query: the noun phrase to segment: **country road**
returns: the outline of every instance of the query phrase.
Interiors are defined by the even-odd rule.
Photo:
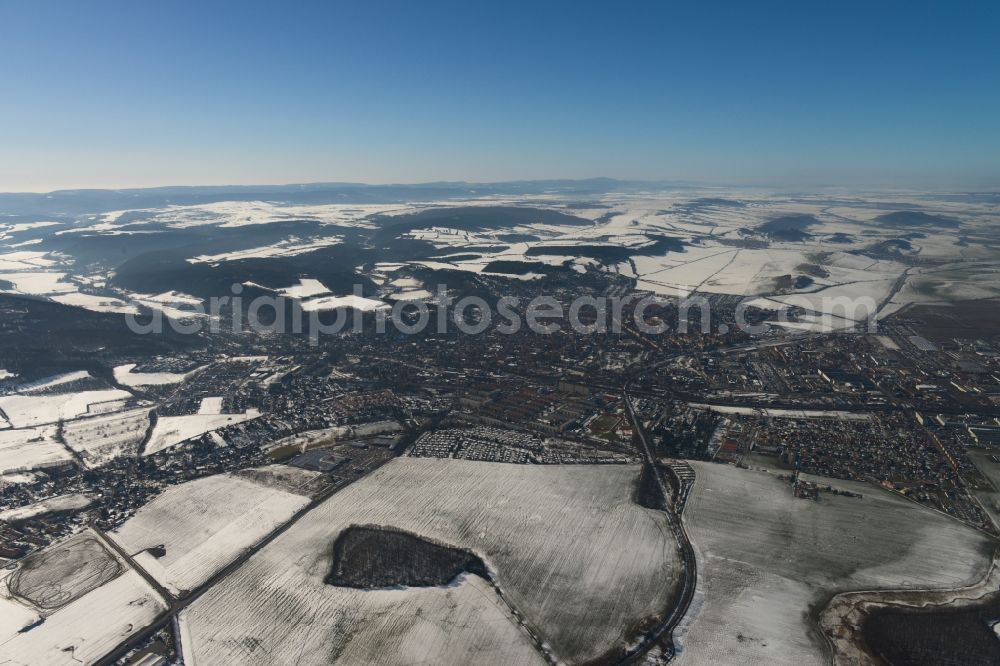
[[[674,509],[669,498],[671,494],[664,483],[649,445],[641,419],[637,416],[629,391],[631,380],[623,388],[625,404],[641,447],[645,465],[652,472],[666,504],[664,511],[681,556],[681,589],[676,601],[667,616],[653,628],[645,633],[640,643],[629,650],[619,663],[626,664],[635,663],[658,641],[665,637],[670,647],[669,657],[673,658],[673,631],[686,614],[694,595],[697,581],[697,565],[694,551],[679,514]]]
[[[95,528],[95,532],[134,569],[161,595],[168,604],[167,610],[162,613],[149,625],[131,636],[114,650],[95,663],[99,666],[110,666],[129,652],[142,644],[169,623],[174,622],[179,612],[194,602],[209,590],[234,572],[251,557],[283,534],[308,513],[321,504],[342,487],[338,485],[330,485],[320,492],[304,507],[297,512],[288,520],[216,573],[196,589],[180,598],[174,596],[166,590],[146,571],[105,534]],[[378,468],[374,467],[359,479]],[[179,637],[175,637],[179,645]]]

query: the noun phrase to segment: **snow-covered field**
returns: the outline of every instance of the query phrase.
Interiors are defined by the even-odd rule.
[[[189,439],[196,437],[217,429],[251,420],[260,417],[260,412],[254,408],[240,414],[197,414],[177,416],[163,416],[159,417],[149,440],[144,449],[143,455],[150,455],[171,447]]]
[[[172,592],[192,590],[288,519],[309,501],[307,497],[257,482],[246,476],[217,475],[170,487],[152,501],[144,506],[111,535],[127,552],[136,553],[135,561]],[[165,546],[165,556],[158,558],[144,550],[159,545]]]
[[[272,202],[254,201],[228,201],[197,205],[171,206],[160,209],[146,209],[144,219],[129,223],[129,227],[140,228],[148,223],[164,223],[175,228],[210,225],[227,228],[294,220],[315,220],[323,223],[344,226],[369,226],[362,218],[375,213],[408,212],[414,210],[412,206],[398,205],[344,205],[340,204],[318,205],[289,205]],[[100,224],[79,229],[90,232],[115,229],[114,223],[129,210],[106,212]]]
[[[355,437],[366,437],[381,434],[398,432],[402,430],[402,426],[397,421],[391,420],[384,420],[354,425],[350,426],[351,432]]]
[[[304,312],[336,310],[342,308],[350,308],[364,312],[370,312],[391,307],[381,301],[353,295],[345,296],[331,296],[319,297],[308,300],[302,302],[301,307]]]
[[[198,413],[200,415],[218,415],[222,413],[223,404],[224,398],[220,396],[215,396],[211,397],[203,397],[200,403]]]
[[[689,403],[689,406],[695,409],[702,409],[724,414],[756,415],[774,418],[807,419],[838,419],[856,421],[871,421],[871,414],[863,412],[852,412],[840,410],[809,410],[793,409],[759,408],[740,406],[712,405],[699,403]]]
[[[0,521],[11,522],[22,521],[31,518],[55,512],[80,510],[89,506],[95,501],[92,497],[81,494],[68,494],[51,498],[20,507],[0,511]]]
[[[114,368],[114,378],[120,384],[131,387],[154,386],[170,385],[180,383],[193,374],[197,370],[187,373],[153,372],[149,373],[133,372],[136,364],[132,363],[118,366]]]
[[[438,226],[401,229],[401,237],[433,244],[440,254],[398,263],[378,262],[359,271],[402,294],[420,287],[409,282],[393,284],[392,272],[408,266],[486,273],[487,265],[496,260],[562,265],[583,272],[594,267],[634,277],[638,288],[666,296],[685,297],[695,292],[756,297],[776,309],[794,300],[813,314],[784,327],[813,331],[822,327],[821,315],[831,311],[830,299],[871,299],[885,316],[912,302],[948,302],[962,299],[1000,297],[995,275],[1000,271],[1000,256],[993,234],[999,216],[989,202],[912,193],[788,195],[769,191],[712,189],[658,193],[608,193],[591,207],[572,206],[557,194],[530,197],[500,196],[390,205],[288,205],[277,202],[235,201],[128,211],[112,211],[56,233],[120,234],[150,233],[147,224],[178,229],[203,226],[233,227],[302,220],[321,230],[317,235],[291,235],[259,247],[234,249],[191,258],[194,263],[289,257],[341,242],[354,230],[375,230],[380,224],[371,215],[392,216],[435,208],[506,206],[529,206],[574,215],[583,221],[519,223],[513,226],[472,230]],[[120,298],[79,292],[78,285],[102,286],[107,274],[81,275],[73,273],[73,257],[59,252],[20,250],[0,254],[0,279],[13,283],[13,292],[47,296],[61,302],[103,312],[131,312],[137,304],[153,308],[176,320],[198,316],[176,302],[139,294],[122,294]],[[307,309],[320,310],[342,307],[376,308],[379,301],[344,301],[329,295],[315,278],[303,278],[301,284],[272,291],[307,300]],[[678,245],[607,265],[571,251],[576,246],[640,249],[653,244],[656,239],[672,239]],[[913,211],[956,219],[961,227],[886,223],[878,218],[891,210]],[[762,226],[784,216],[803,224],[801,237],[775,235]],[[856,327],[859,317],[833,317],[830,324],[842,329]],[[510,279],[542,279],[540,272],[505,276]],[[536,253],[544,247],[565,248],[552,255]],[[912,259],[930,261],[915,266]]]
[[[251,481],[268,488],[272,488],[296,495],[310,496],[316,491],[325,487],[328,481],[321,473],[281,464],[273,464],[262,467],[244,469],[233,473],[237,478]]]
[[[320,280],[313,278],[300,278],[297,284],[280,290],[282,294],[288,297],[301,299],[319,295],[328,294],[329,290]]]
[[[8,588],[11,572],[0,582],[0,663],[21,664],[35,666],[76,666],[95,663],[122,642],[151,623],[158,615],[166,610],[166,605],[138,573],[126,568],[124,573],[54,610],[40,610],[21,599],[13,598]],[[60,563],[64,575],[76,574]],[[20,631],[42,618],[43,622],[25,631]],[[63,581],[56,579],[51,584],[57,588]]]
[[[0,271],[8,272],[6,271],[14,272],[24,270],[33,270],[54,266],[58,262],[46,252],[32,251],[23,251],[0,253]]]
[[[4,223],[0,224],[0,241],[6,240],[12,234],[17,234],[25,231],[59,225],[61,223],[50,221],[36,221],[33,222]]]
[[[191,263],[216,263],[226,261],[233,261],[256,258],[291,257],[342,242],[342,237],[329,236],[322,238],[305,241],[292,238],[273,245],[213,255],[200,255],[187,260]]]
[[[81,380],[87,379],[91,377],[90,373],[86,371],[76,371],[43,378],[35,381],[22,384],[16,388],[16,392],[21,393],[27,393],[45,390],[53,387]]]
[[[77,307],[96,312],[124,314],[139,314],[139,307],[115,297],[100,296],[78,292],[53,295],[52,300],[58,303]]]
[[[77,290],[74,284],[64,281],[67,274],[62,272],[35,270],[30,272],[0,272],[0,279],[13,285],[11,292],[28,295],[46,295],[71,293]]]
[[[69,447],[79,454],[88,468],[94,468],[103,465],[120,456],[136,454],[149,426],[149,408],[142,408],[88,418],[76,419],[65,423],[63,429],[63,439]]]
[[[398,666],[421,664],[491,664],[507,666],[541,666],[547,663],[533,647],[528,636],[517,624],[517,620],[488,583],[477,576],[464,576],[455,584],[442,588],[414,588],[395,590],[361,590],[339,587],[314,609],[294,607],[290,612],[307,624],[288,627],[293,635],[281,643],[278,654],[268,654],[276,627],[265,628],[267,639],[263,641],[233,627],[239,638],[224,646],[205,643],[205,614],[196,608],[181,613],[181,639],[186,665],[233,664],[328,664],[332,663]],[[286,595],[282,603],[296,604],[294,595]],[[280,617],[273,617],[274,622],[284,622]],[[298,640],[308,641],[295,647]]]
[[[376,591],[334,587],[323,582],[330,568],[331,546],[341,530],[353,524],[386,525],[476,552],[491,567],[506,599],[538,633],[559,660],[583,661],[625,644],[636,623],[663,610],[674,588],[678,565],[676,548],[662,513],[640,507],[630,500],[638,466],[529,466],[436,459],[398,458],[337,494],[313,510],[184,612],[184,641],[190,664],[325,663],[338,659],[346,663],[538,663],[538,657],[529,650],[524,630],[512,624],[496,595],[470,575],[451,587],[411,588]]]
[[[424,289],[412,289],[393,293],[389,297],[395,300],[401,301],[416,300],[426,300],[432,298],[433,294],[429,291]]]
[[[200,305],[182,302],[172,303],[138,297],[132,300],[154,311],[160,313],[168,319],[175,321],[181,321],[205,318],[209,316]]]
[[[0,396],[0,408],[14,427],[24,428],[51,423],[74,418],[87,414],[100,414],[120,408],[125,400],[132,397],[130,393],[117,389],[106,389],[61,394]]]
[[[790,486],[771,473],[695,461],[696,482],[683,516],[699,558],[699,589],[680,639],[679,665],[731,663],[769,665],[827,664],[826,646],[812,618],[835,592],[857,589],[955,587],[970,584],[985,575],[990,562],[991,540],[954,520],[867,484],[813,478],[837,488],[864,494],[862,499],[821,494],[819,501],[793,498]]]
[[[34,666],[76,666],[94,663],[132,635],[149,625],[166,607],[148,584],[135,571],[129,571],[46,617],[45,622],[23,633],[16,632],[6,633],[0,641],[0,663],[27,664]]]
[[[56,440],[56,426],[43,426],[33,428],[0,430],[0,473],[23,471],[65,463],[72,460],[72,454]]]

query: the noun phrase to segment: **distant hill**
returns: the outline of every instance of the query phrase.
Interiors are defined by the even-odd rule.
[[[943,216],[925,213],[918,211],[897,211],[880,215],[873,220],[884,225],[899,227],[921,227],[932,226],[952,228],[957,228],[961,224],[956,220]]]
[[[747,204],[741,200],[716,197],[695,198],[682,206],[693,209],[712,207],[739,208],[744,208]]]
[[[806,214],[790,214],[774,218],[758,226],[757,230],[774,240],[794,242],[805,240],[812,236],[804,230],[820,223],[814,216]]]
[[[848,234],[838,232],[833,234],[826,239],[828,242],[837,243],[849,243],[853,242],[853,238]]]
[[[486,229],[506,229],[524,225],[537,224],[569,225],[586,226],[591,224],[590,220],[558,211],[528,207],[508,206],[470,206],[464,207],[436,208],[405,215],[382,215],[374,217],[374,222],[380,226],[383,237],[395,237],[412,230],[439,227],[469,231],[478,231]]]
[[[411,184],[318,183],[283,185],[178,186],[114,190],[108,189],[62,190],[45,193],[0,193],[0,210],[7,214],[32,215],[76,215],[124,209],[157,208],[172,205],[199,205],[223,201],[267,201],[291,204],[354,204],[407,203],[491,196],[528,196],[557,194],[589,201],[608,193],[687,188],[689,184],[664,181],[627,181],[608,178],[547,180],[482,183],[456,182],[438,182]]]

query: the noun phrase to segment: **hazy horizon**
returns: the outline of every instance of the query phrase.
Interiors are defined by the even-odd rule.
[[[174,182],[129,186],[71,186],[48,189],[0,190],[0,195],[9,196],[88,192],[135,192],[176,189],[205,190],[248,190],[274,188],[321,188],[325,187],[396,188],[420,188],[432,186],[448,186],[481,187],[521,184],[609,182],[625,185],[647,185],[653,188],[731,191],[737,189],[781,191],[792,193],[835,191],[858,193],[913,193],[1000,194],[1000,183],[993,187],[939,187],[855,185],[844,185],[836,183],[797,184],[770,182],[702,181],[674,179],[622,178],[599,176],[564,177],[514,178],[496,180],[473,180],[463,179],[408,181],[386,181],[328,180],[275,182],[270,181],[250,182],[214,182],[196,183]]]

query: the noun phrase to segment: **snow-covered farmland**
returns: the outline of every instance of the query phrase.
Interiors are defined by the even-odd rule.
[[[177,416],[163,416],[159,417],[149,440],[144,449],[144,455],[150,455],[171,447],[187,440],[204,434],[216,429],[237,424],[260,417],[260,412],[254,408],[243,413],[231,414],[197,414]]]
[[[6,631],[0,641],[0,662],[38,666],[76,666],[95,663],[121,643],[150,624],[166,609],[165,605],[138,573],[130,570],[73,602],[46,616],[44,623],[22,633],[18,630]],[[4,602],[0,607],[6,609],[9,599]]]
[[[830,660],[813,618],[835,592],[858,589],[957,587],[973,583],[987,573],[992,548],[990,539],[958,522],[875,487],[861,483],[813,478],[821,483],[863,494],[863,499],[822,494],[819,501],[793,498],[790,486],[771,473],[709,463],[692,463],[698,476],[685,512],[685,521],[699,560],[699,589],[681,634],[679,664],[826,664]]]
[[[757,415],[772,418],[807,419],[839,419],[853,421],[871,421],[871,414],[864,412],[854,412],[839,410],[808,410],[794,409],[760,408],[734,405],[730,406],[724,405],[712,405],[700,403],[688,403],[689,407],[696,409],[711,411],[722,414]]]
[[[133,371],[137,364],[132,363],[118,366],[114,368],[114,378],[120,384],[131,387],[154,386],[170,385],[180,383],[197,371],[186,373],[155,372],[145,373]]]
[[[30,230],[54,226],[57,226],[61,223],[52,221],[36,221],[32,222],[6,223],[0,224],[0,241],[6,240],[10,234],[16,234]]]
[[[203,397],[200,403],[198,413],[200,415],[218,415],[222,413],[224,397],[220,396],[214,396],[212,397]]]
[[[180,305],[196,306],[202,304],[202,299],[176,290],[164,292],[158,294],[143,296],[144,300],[154,303]]]
[[[350,427],[352,434],[356,437],[367,437],[380,434],[400,432],[402,428],[398,421],[390,420],[383,420],[368,423],[352,425]]]
[[[66,272],[41,271],[37,270],[29,272],[0,272],[0,280],[11,283],[13,287],[12,292],[27,295],[40,295],[63,294],[78,291],[74,284],[64,281]]]
[[[63,438],[67,445],[77,453],[89,468],[94,468],[107,463],[119,456],[136,454],[149,426],[149,410],[144,408],[69,421],[64,424]]]
[[[47,499],[24,506],[0,511],[0,521],[11,522],[23,521],[32,518],[53,513],[80,510],[89,506],[95,501],[91,496],[80,494],[68,494]]]
[[[58,394],[34,395],[16,395],[0,396],[0,409],[15,428],[26,428],[70,419],[89,414],[101,414],[121,408],[132,395],[126,391],[118,389],[107,389]]]
[[[9,252],[0,254],[0,271],[7,271],[36,270],[40,268],[53,266],[56,262],[48,253],[35,251],[18,251],[16,252]]]
[[[31,472],[10,472],[0,474],[0,488],[6,485],[16,485],[26,483],[34,483],[39,479],[39,475]]]
[[[354,295],[349,295],[345,296],[332,296],[315,298],[302,302],[301,306],[303,311],[309,312],[316,311],[326,311],[344,308],[349,308],[364,312],[369,312],[390,307],[386,304],[378,300],[366,298]]]
[[[272,464],[263,467],[243,469],[233,473],[237,478],[251,481],[268,488],[272,488],[297,495],[310,496],[325,487],[328,481],[321,473],[281,464]]]
[[[372,225],[363,218],[376,213],[411,212],[415,209],[411,206],[399,205],[339,204],[295,205],[258,201],[225,201],[194,205],[179,205],[141,211],[147,213],[144,218],[128,225],[139,227],[149,222],[163,223],[175,228],[210,225],[228,228],[294,220],[315,220],[325,224],[365,227]],[[103,222],[80,231],[110,231],[117,228],[114,224],[123,214],[135,211],[121,210],[103,214]]]
[[[195,588],[287,520],[309,501],[307,497],[280,489],[300,479],[293,475],[288,478],[276,477],[268,484],[268,475],[217,475],[170,487],[142,508],[111,535],[127,552],[136,553],[135,561],[175,594]],[[162,545],[166,553],[157,558],[147,550]]]
[[[507,666],[541,666],[547,663],[536,650],[510,610],[498,597],[488,582],[476,576],[464,576],[449,587],[364,590],[331,587],[326,600],[308,599],[322,604],[314,609],[298,606],[294,598],[282,592],[288,603],[295,604],[292,611],[305,625],[285,626],[294,636],[279,644],[280,653],[269,655],[270,641],[261,641],[236,627],[232,628],[240,638],[223,647],[205,641],[206,616],[198,608],[181,613],[181,635],[185,664],[203,666],[209,664],[270,664],[274,663],[323,664],[337,663],[403,666],[417,664],[492,664]],[[275,626],[265,629],[268,639],[275,639]],[[306,644],[294,647],[297,640],[307,640]],[[268,614],[277,623],[283,620]]]
[[[186,260],[191,263],[214,263],[226,261],[233,261],[257,258],[291,257],[342,242],[342,238],[337,236],[330,236],[323,238],[308,240],[303,240],[292,238],[284,240],[272,245],[213,255],[200,255]]]
[[[50,299],[61,304],[77,307],[96,312],[124,314],[138,314],[139,310],[135,305],[114,297],[93,295],[77,292],[53,295]]]
[[[330,586],[323,581],[331,566],[331,545],[342,530],[355,523],[390,526],[475,552],[489,565],[505,598],[551,649],[557,659],[582,662],[624,645],[637,623],[664,610],[673,591],[678,567],[676,547],[663,514],[632,503],[631,495],[640,468],[633,466],[533,466],[399,457],[311,511],[184,612],[184,642],[190,664],[328,663],[335,658],[346,663],[535,663],[540,658],[529,651],[525,630],[512,624],[497,595],[470,575],[449,587],[362,590]]]
[[[132,295],[131,300],[165,316],[170,320],[179,321],[208,317],[202,299],[175,291],[170,291],[155,295],[137,294]]]
[[[54,425],[32,428],[0,430],[0,473],[16,472],[64,464],[72,460],[72,454],[56,440],[57,429]]]
[[[319,295],[328,294],[329,290],[320,280],[313,278],[300,278],[296,285],[279,290],[282,294],[290,298],[297,298],[301,299]]]
[[[45,390],[56,386],[91,378],[90,372],[84,371],[74,371],[44,378],[23,384],[17,387],[16,391],[20,393],[26,393]]]
[[[399,301],[424,300],[432,298],[433,294],[429,291],[425,289],[413,289],[396,292],[390,295],[389,298]]]
[[[22,589],[27,581],[17,579],[23,573],[18,569],[6,572],[0,583],[0,663],[27,664],[34,666],[75,666],[95,663],[118,645],[148,625],[167,608],[165,604],[139,574],[133,571],[102,545],[92,532],[85,531],[31,556],[38,564],[28,573],[40,583],[29,590]],[[45,602],[44,606],[38,606],[26,597]],[[12,587],[19,587],[16,597]]]

